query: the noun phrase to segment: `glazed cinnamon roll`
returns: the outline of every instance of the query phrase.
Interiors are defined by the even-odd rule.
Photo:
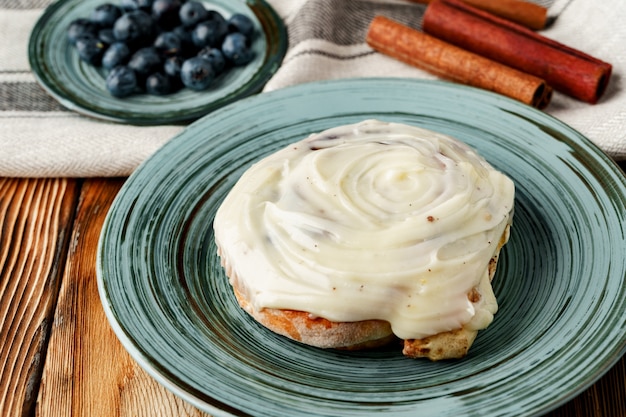
[[[260,160],[245,172],[226,197],[215,215],[214,230],[219,256],[241,307],[270,330],[306,344],[324,348],[358,349],[379,346],[398,339],[404,341],[403,353],[410,357],[426,357],[434,360],[465,357],[478,331],[489,326],[498,307],[491,285],[500,250],[508,239],[513,213],[515,187],[511,179],[491,166],[470,147],[452,137],[410,125],[367,120],[360,123],[336,127],[308,137]]]

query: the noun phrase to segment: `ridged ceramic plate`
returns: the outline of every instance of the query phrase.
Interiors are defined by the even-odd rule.
[[[227,17],[237,12],[249,16],[253,21],[257,30],[251,47],[255,53],[255,59],[247,65],[231,69],[218,77],[209,89],[199,92],[183,89],[176,93],[164,96],[139,94],[124,98],[117,98],[109,94],[105,85],[106,72],[101,68],[94,67],[80,60],[75,50],[67,41],[67,27],[74,19],[88,17],[94,8],[106,0],[59,0],[47,8],[33,29],[29,43],[29,61],[36,78],[46,91],[68,109],[96,118],[139,125],[157,125],[191,121],[238,99],[258,92],[279,67],[287,47],[287,36],[283,22],[271,7],[263,0],[216,0],[202,1],[207,8],[218,11]]]
[[[398,79],[358,79],[307,84],[245,99],[195,122],[155,154],[130,177],[113,204],[102,231],[98,257],[98,281],[104,308],[116,333],[137,362],[169,389],[214,416],[476,416],[527,416],[541,414],[567,401],[590,385],[621,357],[626,347],[626,180],[619,168],[582,135],[544,113],[490,93],[446,83]],[[487,160],[514,179],[517,188],[514,224],[509,244],[503,250],[494,285],[500,308],[492,325],[480,334],[465,360],[436,362],[403,358],[398,347],[362,352],[346,352],[311,348],[283,338],[260,326],[238,307],[219,262],[213,240],[212,219],[224,196],[245,169],[262,157],[313,132],[370,118],[413,124],[454,136],[476,148]]]

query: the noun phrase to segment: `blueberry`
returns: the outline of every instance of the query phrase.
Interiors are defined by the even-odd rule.
[[[156,73],[150,74],[146,80],[146,93],[154,95],[163,95],[170,94],[172,91],[170,80],[167,75],[158,72]]]
[[[102,66],[107,69],[111,69],[117,66],[125,64],[128,60],[131,54],[131,51],[127,44],[123,42],[115,42],[108,47],[104,53],[102,60]]]
[[[222,52],[226,58],[236,66],[244,65],[250,62],[254,57],[254,52],[250,48],[250,40],[240,33],[236,32],[227,35],[222,45]]]
[[[204,58],[199,57],[198,56],[185,60],[181,68],[181,80],[185,86],[193,90],[199,91],[204,90],[210,86],[215,76],[211,63]]]
[[[130,11],[137,10],[139,7],[136,1],[134,0],[121,0],[120,3],[120,8],[121,8],[123,12],[128,12]]]
[[[69,42],[73,45],[75,44],[77,39],[89,35],[93,37],[97,37],[98,26],[94,23],[87,19],[81,18],[72,21],[69,25],[67,31],[67,37]]]
[[[181,75],[181,68],[184,61],[182,57],[178,56],[173,56],[167,58],[164,63],[163,66],[165,74],[174,79],[180,79]]]
[[[104,43],[108,45],[110,45],[116,41],[112,28],[103,28],[105,29],[100,29],[97,34],[97,38]]]
[[[182,5],[181,0],[154,0],[152,7],[152,14],[158,25],[166,29],[170,29],[176,26],[180,23],[179,12]]]
[[[241,33],[248,38],[251,39],[253,35],[254,31],[254,24],[252,20],[247,16],[240,13],[235,13],[227,21],[229,33],[237,32]]]
[[[179,38],[181,42],[181,46],[182,50],[181,53],[188,56],[195,55],[195,50],[198,50],[193,43],[191,30],[180,24],[171,31],[176,34]]]
[[[152,7],[154,0],[135,0],[140,10],[143,10],[149,13],[152,9]]]
[[[222,14],[214,10],[209,10],[207,11],[208,15],[205,21],[215,22],[215,23],[219,25],[220,30],[223,34],[224,37],[228,32],[228,26],[227,21],[223,16]]]
[[[207,59],[211,64],[216,76],[223,72],[226,66],[226,61],[220,49],[216,48],[208,47],[204,47],[198,54],[198,56]]]
[[[176,33],[172,32],[162,32],[156,38],[153,45],[158,52],[163,56],[168,56],[179,55],[182,50],[182,43],[180,39]]]
[[[173,92],[181,88],[182,88],[181,71],[182,65],[184,61],[184,58],[177,56],[167,57],[163,65],[164,72],[170,79],[170,85]]]
[[[162,64],[161,58],[155,48],[151,47],[146,47],[138,50],[132,55],[128,63],[129,68],[135,71],[136,75],[141,76],[147,76],[160,68]]]
[[[151,16],[145,12],[140,10],[136,10],[124,14],[118,19],[116,21],[113,27],[113,32],[116,39],[120,41],[133,42],[144,40],[152,34],[155,28],[154,22]]]
[[[80,59],[92,65],[100,65],[101,61],[106,45],[98,39],[94,37],[90,36],[85,36],[77,39],[75,46],[78,53]]]
[[[117,97],[125,97],[131,95],[137,89],[137,79],[134,71],[126,66],[119,66],[110,71],[106,79],[106,87],[110,94]]]
[[[120,7],[125,11],[142,10],[147,12],[151,11],[153,0],[121,0]]]
[[[121,17],[122,13],[121,9],[115,5],[110,3],[106,3],[98,5],[92,12],[90,16],[90,20],[95,23],[102,28],[107,28],[112,27],[116,20]]]
[[[192,33],[192,38],[193,42],[198,48],[202,48],[206,46],[210,46],[212,47],[219,46],[227,32],[227,27],[226,22],[218,19],[211,20],[206,20],[197,24]]]
[[[189,0],[180,7],[179,13],[179,17],[182,24],[187,27],[192,27],[204,20],[208,18],[208,12],[202,3],[198,1],[194,0]]]

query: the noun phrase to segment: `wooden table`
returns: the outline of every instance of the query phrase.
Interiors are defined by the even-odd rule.
[[[0,307],[1,331],[0,416],[199,416],[207,415],[167,391],[143,371],[130,357],[116,338],[105,317],[97,291],[95,265],[97,241],[108,208],[125,179],[20,179],[0,178]],[[561,407],[547,415],[553,417],[626,417],[626,355],[595,384]]]

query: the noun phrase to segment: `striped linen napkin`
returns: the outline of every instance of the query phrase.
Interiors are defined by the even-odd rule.
[[[0,176],[39,177],[58,177],[126,176],[168,140],[184,128],[180,126],[139,127],[100,121],[85,117],[64,109],[37,84],[28,64],[27,47],[30,30],[51,0],[0,0]],[[432,75],[375,52],[363,41],[370,21],[378,13],[419,29],[425,6],[404,0],[268,0],[287,24],[289,36],[289,48],[282,65],[263,91],[270,91],[297,84],[319,80],[360,77],[389,76],[435,79]],[[626,3],[622,0],[535,0],[549,9],[549,15],[557,20],[542,34],[614,65],[614,74],[606,93],[598,104],[590,105],[556,93],[545,111],[580,131],[616,160],[626,160],[626,89],[624,85],[626,70]]]

